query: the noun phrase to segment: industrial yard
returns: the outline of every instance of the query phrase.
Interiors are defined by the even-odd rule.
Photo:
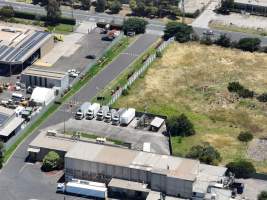
[[[185,113],[192,121],[197,132],[195,136],[183,138],[175,137],[172,138],[173,146],[173,151],[175,155],[185,155],[193,145],[199,144],[202,142],[208,142],[219,150],[223,158],[222,163],[226,163],[237,158],[246,157],[254,162],[259,172],[266,172],[266,161],[262,160],[253,160],[253,156],[249,157],[243,144],[237,140],[237,135],[243,130],[250,130],[253,134],[255,138],[260,138],[265,137],[266,126],[265,105],[254,100],[248,99],[239,99],[227,91],[227,84],[231,81],[239,81],[247,87],[259,93],[266,92],[266,84],[264,80],[266,75],[266,58],[265,54],[257,53],[247,53],[236,50],[231,50],[213,46],[205,46],[194,43],[187,44],[172,44],[166,51],[163,58],[154,63],[143,78],[136,82],[131,88],[128,96],[121,97],[114,106],[117,107],[132,106],[141,111],[145,109],[144,106],[147,105],[147,111],[152,113],[170,116]]]

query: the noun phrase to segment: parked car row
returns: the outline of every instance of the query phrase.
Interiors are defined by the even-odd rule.
[[[100,106],[100,104],[99,103],[95,103],[91,104],[90,102],[84,102],[79,108],[76,112],[75,115],[75,119],[80,120],[84,118],[88,120],[91,120],[95,118],[97,120],[101,121],[105,121],[106,123],[110,123],[114,125],[119,125],[126,126],[134,119],[135,115],[135,109],[133,108],[126,109],[124,108],[118,109],[120,110],[111,109],[107,106]]]

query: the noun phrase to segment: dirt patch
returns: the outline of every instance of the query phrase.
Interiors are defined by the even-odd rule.
[[[262,161],[267,160],[267,138],[265,139],[256,139],[251,142],[248,149],[248,154],[249,158],[254,159],[252,160]]]

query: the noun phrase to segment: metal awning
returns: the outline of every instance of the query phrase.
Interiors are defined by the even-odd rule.
[[[26,150],[29,152],[35,153],[39,153],[40,152],[40,148],[32,148],[30,147]]]

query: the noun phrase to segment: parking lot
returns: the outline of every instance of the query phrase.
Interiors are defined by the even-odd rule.
[[[82,119],[84,120],[76,120],[72,118],[68,118],[65,122],[61,122],[45,128],[45,130],[53,129],[56,130],[63,131],[65,125],[65,130],[72,132],[77,132],[75,131],[93,134],[99,136],[126,142],[132,144],[132,149],[142,150],[143,146],[145,142],[151,143],[151,152],[162,154],[170,154],[169,147],[168,138],[162,134],[162,131],[157,132],[153,132],[140,130],[135,129],[134,126],[137,120],[133,120],[128,127],[124,127],[111,125],[111,123],[107,123],[103,121],[97,121],[96,119],[90,120]]]

